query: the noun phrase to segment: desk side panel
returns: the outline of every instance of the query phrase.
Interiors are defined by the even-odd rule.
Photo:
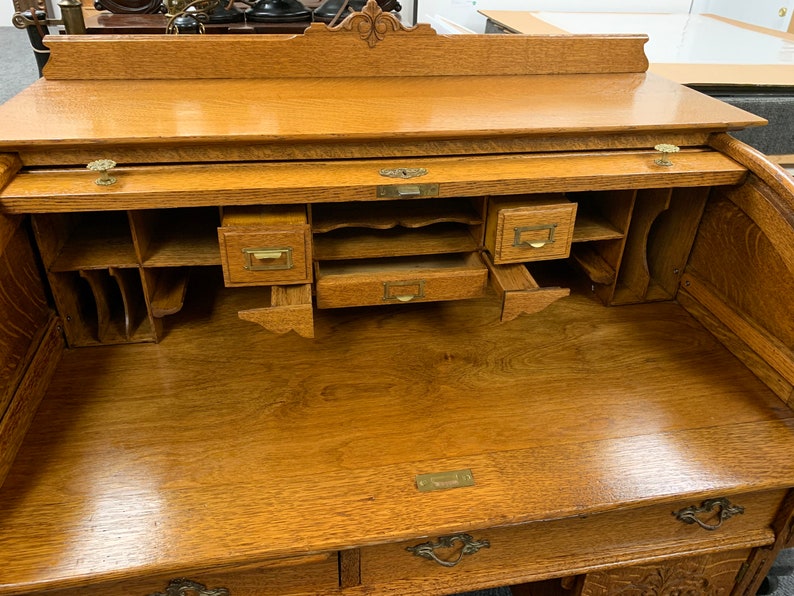
[[[0,213],[0,485],[5,477],[51,375],[62,345],[51,310],[48,305],[44,288],[24,220],[21,216],[10,216]],[[9,158],[0,161],[0,180],[8,181],[17,167],[17,160]]]
[[[712,144],[749,168],[752,173],[743,185],[714,188],[706,209],[682,283],[680,301],[710,329],[790,406],[794,405],[794,310],[791,299],[794,292],[794,183],[784,171],[744,144],[725,135],[717,135]]]

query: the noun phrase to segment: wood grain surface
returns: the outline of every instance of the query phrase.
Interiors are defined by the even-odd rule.
[[[480,528],[637,507],[689,496],[693,498],[779,488],[794,482],[794,465],[786,454],[794,447],[792,412],[675,303],[606,309],[582,294],[557,301],[540,314],[499,326],[500,307],[492,299],[410,306],[400,309],[355,309],[317,313],[313,342],[290,334],[276,338],[237,318],[237,311],[261,301],[258,289],[219,290],[220,275],[203,286],[198,279],[161,343],[69,351],[0,495],[0,559],[4,569],[1,593],[189,569],[197,569]],[[414,487],[414,474],[471,467],[478,483],[472,488],[421,494]]]

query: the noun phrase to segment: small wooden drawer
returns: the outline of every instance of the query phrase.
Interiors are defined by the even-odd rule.
[[[361,549],[361,582],[377,593],[378,586],[399,586],[402,594],[442,594],[496,585],[532,581],[558,575],[573,574],[602,565],[626,565],[646,561],[650,555],[655,559],[680,556],[683,548],[690,552],[699,549],[729,550],[771,544],[775,537],[770,525],[786,491],[771,491],[730,497],[729,503],[743,507],[743,513],[734,515],[712,530],[678,520],[673,513],[704,504],[700,499],[656,505],[642,508],[495,528],[371,547]],[[697,512],[696,517],[708,525],[716,525],[721,508],[716,507],[710,512]],[[464,545],[469,552],[462,555]]]
[[[311,234],[303,206],[270,206],[266,208],[246,208],[245,212],[233,211],[224,214],[222,227],[218,229],[218,235],[226,286],[246,286],[311,283]]]
[[[569,256],[577,205],[567,200],[561,195],[545,195],[541,198],[535,197],[494,197],[489,202],[485,242],[486,247],[493,257],[494,264],[503,264],[565,258]]]
[[[285,596],[294,594],[323,596],[334,593],[339,587],[338,554],[334,552],[279,560],[233,569],[187,572],[181,571],[166,575],[131,579],[46,592],[47,596],[107,596],[111,594],[123,594],[133,596],[154,596],[176,594],[227,594],[231,596],[259,596],[266,594]]]
[[[454,300],[478,297],[485,293],[487,285],[487,268],[476,253],[448,255],[317,263],[316,302],[318,308],[329,308],[432,301]]]

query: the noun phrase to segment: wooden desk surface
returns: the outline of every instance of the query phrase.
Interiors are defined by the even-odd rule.
[[[606,308],[588,296],[574,295],[539,314],[499,325],[496,297],[471,301],[318,312],[314,341],[291,335],[274,337],[237,318],[238,307],[259,299],[260,289],[217,290],[218,272],[211,281],[195,278],[189,302],[161,343],[68,351],[0,495],[0,594],[61,580],[79,581],[240,563],[535,520],[554,519],[664,502],[670,499],[775,488],[794,483],[794,460],[784,455],[794,449],[793,413],[676,303]],[[417,492],[415,474],[471,468],[476,486],[430,493]]]
[[[684,84],[697,84],[794,85],[794,35],[708,14],[580,13],[485,10],[480,13],[500,26],[515,33],[533,34],[588,33],[647,33],[651,39],[645,49],[650,62],[650,71]]]

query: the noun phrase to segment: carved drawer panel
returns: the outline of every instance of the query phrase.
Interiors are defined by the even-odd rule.
[[[593,569],[676,556],[699,548],[725,551],[769,544],[775,540],[770,525],[784,495],[784,490],[734,496],[727,501],[708,502],[698,499],[579,517],[480,530],[365,548],[361,552],[361,579],[364,586],[399,585],[405,594],[445,594],[465,585],[467,589],[539,580],[557,575],[584,573]]]
[[[227,286],[241,286],[310,283],[311,279],[311,235],[303,206],[229,207],[224,212],[221,226],[218,233],[225,282]]]
[[[288,596],[292,594],[308,594],[324,595],[333,593],[338,587],[338,557],[336,552],[286,559],[232,570],[179,573],[161,575],[140,579],[133,579],[76,588],[46,592],[47,596],[107,596],[114,594],[129,596],[256,596],[271,595]]]
[[[570,253],[571,242],[577,205],[567,200],[561,195],[554,195],[541,198],[518,197],[504,198],[492,198],[489,203],[485,243],[496,264],[501,264],[566,258]]]
[[[486,267],[477,254],[466,254],[438,255],[430,257],[360,260],[344,262],[324,262],[317,265],[316,299],[318,308],[327,308],[389,304],[466,299],[481,296],[485,293],[488,273]]]

